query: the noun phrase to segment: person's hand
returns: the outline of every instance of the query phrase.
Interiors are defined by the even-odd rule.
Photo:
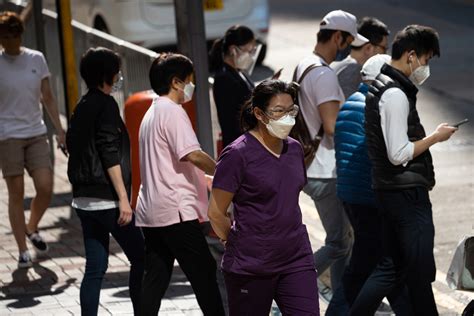
[[[454,127],[448,125],[448,123],[439,124],[434,133],[436,136],[438,142],[442,142],[448,140],[454,133],[454,132],[458,130],[458,128]]]
[[[130,223],[132,219],[132,216],[133,212],[128,200],[123,200],[119,201],[119,208],[120,214],[117,222],[120,226],[124,226]]]
[[[67,158],[68,154],[68,153],[66,145],[66,137],[65,132],[61,129],[56,136],[57,146],[63,153]]]

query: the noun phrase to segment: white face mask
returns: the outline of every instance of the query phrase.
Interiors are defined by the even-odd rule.
[[[112,93],[118,92],[122,87],[123,83],[123,77],[121,72],[119,72],[119,76],[118,80],[114,83],[113,84],[111,90]]]
[[[190,82],[186,84],[183,89],[184,97],[183,103],[186,103],[192,100],[193,94],[195,87],[195,85],[191,82]]]
[[[428,78],[430,75],[430,70],[429,65],[422,65],[419,61],[418,57],[416,57],[419,65],[420,66],[413,71],[412,68],[411,63],[409,64],[410,66],[411,73],[409,77],[409,79],[413,82],[418,85],[422,85]]]
[[[249,52],[243,52],[239,54],[236,54],[235,63],[236,68],[237,68],[244,71],[248,71],[251,67],[253,63],[253,59]]]
[[[288,136],[291,130],[295,124],[295,119],[292,115],[287,115],[277,120],[271,119],[269,121],[266,125],[267,129],[271,135],[280,139],[286,139]]]
[[[259,44],[255,47],[255,51],[252,54],[250,53],[237,48],[238,49],[235,49],[234,59],[235,67],[240,70],[244,71],[249,75],[251,75],[254,69],[259,54],[262,47],[262,46],[263,45]]]

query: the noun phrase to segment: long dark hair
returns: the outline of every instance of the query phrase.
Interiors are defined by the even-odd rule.
[[[258,108],[265,112],[267,109],[270,102],[273,97],[279,94],[289,94],[294,100],[297,94],[298,89],[298,85],[293,82],[289,83],[279,80],[273,79],[271,80],[265,80],[255,87],[251,97],[242,108],[240,122],[242,131],[245,132],[254,128],[258,125],[258,121],[253,112],[254,108]]]
[[[209,53],[210,59],[210,70],[215,71],[224,64],[223,57],[229,53],[229,48],[231,45],[242,46],[246,44],[255,39],[253,31],[249,28],[245,26],[241,25],[234,25],[228,29],[223,37],[214,41],[213,45]]]

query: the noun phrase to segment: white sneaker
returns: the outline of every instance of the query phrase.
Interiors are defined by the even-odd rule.
[[[28,251],[28,250],[21,253],[20,252],[18,263],[18,268],[27,268],[32,267],[33,263],[32,264],[32,259]]]

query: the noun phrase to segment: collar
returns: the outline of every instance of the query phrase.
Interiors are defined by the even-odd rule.
[[[412,97],[415,97],[418,91],[418,88],[411,82],[407,76],[397,69],[388,64],[384,64],[380,72],[388,76],[399,83],[407,94],[408,95]]]
[[[361,82],[358,88],[358,91],[363,94],[366,95],[367,95],[367,94],[369,90],[369,85],[364,82]]]

